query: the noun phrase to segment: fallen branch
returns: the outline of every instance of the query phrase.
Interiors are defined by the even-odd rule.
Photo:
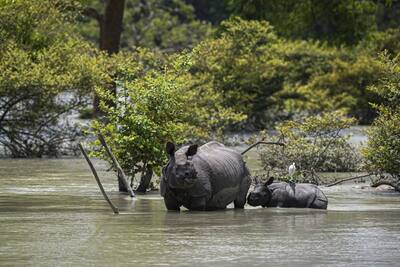
[[[326,187],[330,187],[341,183],[347,181],[354,180],[367,177],[371,176],[373,174],[365,174],[367,175],[363,175],[347,178],[343,179],[330,184],[326,185]]]
[[[258,145],[261,144],[274,145],[285,146],[285,144],[280,142],[271,142],[259,141],[249,146],[248,148],[241,152],[241,155],[243,155],[249,151],[249,150]]]
[[[128,180],[123,170],[107,144],[102,134],[100,133],[99,132],[98,137],[101,143],[105,149],[107,153],[110,157],[118,173],[118,179],[121,180],[126,189],[129,193],[131,197],[135,197],[135,194],[132,189],[128,182]]]
[[[78,145],[91,170],[101,191],[103,195],[103,196],[110,206],[115,214],[117,214],[119,213],[119,209],[115,206],[113,204],[107,195],[103,187],[96,171],[92,163],[88,157],[85,151],[80,143]]]

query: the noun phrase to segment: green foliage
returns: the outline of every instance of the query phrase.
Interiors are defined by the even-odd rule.
[[[363,151],[367,167],[371,172],[383,175],[387,174],[391,176],[399,182],[400,178],[400,110],[399,106],[400,102],[400,71],[399,56],[391,60],[385,53],[380,60],[385,69],[385,76],[380,81],[380,83],[370,88],[373,91],[377,93],[384,98],[383,104],[374,106],[379,112],[379,116],[374,122],[371,128],[368,132],[368,141],[367,146]]]
[[[371,34],[357,46],[359,50],[364,50],[368,51],[372,55],[376,55],[385,51],[389,55],[394,56],[400,53],[400,29],[389,29],[382,32],[376,32]]]
[[[222,23],[220,31],[217,37],[203,42],[194,49],[194,65],[191,72],[208,81],[208,85],[218,91],[223,95],[226,106],[232,107],[239,112],[247,114],[251,125],[261,128],[277,120],[297,114],[313,114],[340,109],[348,112],[364,123],[370,122],[375,115],[368,104],[379,100],[374,93],[365,89],[376,82],[382,74],[381,66],[378,61],[371,55],[370,51],[332,48],[319,43],[307,41],[291,41],[277,37],[270,23],[263,21],[247,21],[236,17]]]
[[[79,39],[73,36],[68,27],[70,18],[55,1],[7,1],[2,3],[0,11],[0,31],[4,39],[0,46],[0,142],[13,157],[40,157],[44,155],[57,155],[60,149],[65,147],[67,141],[75,138],[77,134],[76,130],[65,117],[71,111],[85,105],[87,100],[86,96],[102,79],[102,71],[98,69],[96,59],[90,54],[94,51]]]
[[[382,174],[388,174],[399,180],[400,178],[400,124],[400,111],[391,111],[387,109],[381,109],[379,117],[374,122],[371,129],[368,132],[368,142],[367,147],[363,150],[367,168],[373,173]]]
[[[206,88],[197,87],[193,90],[192,78],[188,70],[191,63],[190,55],[183,54],[165,59],[159,59],[162,63],[157,67],[152,67],[145,63],[149,57],[157,58],[158,56],[146,50],[140,50],[132,54],[114,56],[114,68],[116,69],[118,92],[116,98],[106,90],[98,88],[103,100],[102,108],[105,113],[105,120],[97,120],[93,125],[94,134],[101,131],[124,169],[132,176],[149,168],[157,172],[166,160],[164,148],[167,141],[172,141],[181,144],[189,140],[208,139],[213,134],[221,132],[226,125],[243,119],[242,115],[234,113],[231,109],[224,108],[221,104],[221,97],[215,92]],[[98,151],[97,155],[102,155],[102,151]],[[111,106],[105,104],[112,102]]]
[[[208,82],[208,86],[217,90],[223,95],[226,106],[232,107],[236,110],[247,114],[251,120],[255,120],[259,124],[264,118],[264,112],[274,104],[271,97],[276,92],[281,88],[284,77],[284,62],[275,56],[274,45],[279,41],[272,28],[267,22],[245,21],[238,18],[234,18],[221,24],[222,30],[217,38],[208,40],[203,42],[194,49],[194,63],[192,70],[196,77]]]
[[[262,163],[265,170],[270,174],[276,175],[281,179],[289,179],[287,171],[288,167],[294,162],[297,168],[297,173],[294,180],[298,182],[312,182],[317,184],[321,182],[316,173],[330,171],[355,171],[359,162],[359,156],[353,147],[347,142],[348,138],[340,134],[343,130],[350,127],[355,121],[346,117],[341,112],[330,112],[293,121],[286,121],[278,125],[276,128],[278,135],[270,135],[264,132],[258,138],[277,141],[278,140],[287,144],[284,148],[273,146],[267,146],[261,150],[260,154]]]
[[[352,53],[341,53],[337,52],[337,57],[325,62],[328,66],[329,71],[319,73],[313,75],[306,84],[295,87],[288,88],[288,91],[298,95],[299,97],[285,101],[286,110],[292,113],[306,110],[311,113],[316,113],[329,110],[337,110],[341,109],[358,118],[361,123],[370,123],[376,114],[370,107],[371,102],[378,102],[379,100],[375,93],[367,90],[367,87],[377,82],[382,75],[382,68],[377,59],[364,52]],[[321,62],[323,57],[319,57]]]
[[[376,17],[377,5],[376,1],[370,0],[366,1],[354,0],[330,1],[322,1],[304,0],[300,1],[292,0],[288,0],[284,1],[276,0],[265,1],[261,0],[250,1],[242,0],[229,0],[228,3],[230,8],[235,14],[247,19],[268,20],[277,30],[277,32],[288,38],[296,38],[322,40],[336,45],[347,44],[356,44],[361,40],[370,32],[375,31],[376,27]]]
[[[223,20],[229,17],[229,14],[225,1],[205,0],[185,0],[186,3],[192,5],[194,9],[196,17],[200,20],[203,21],[208,21],[212,23],[213,24],[218,24]]]
[[[196,19],[193,7],[187,4],[182,0],[165,1],[151,0],[130,0],[126,2],[123,23],[123,32],[121,38],[121,48],[133,49],[136,47],[142,47],[161,50],[167,52],[173,52],[180,51],[186,48],[191,48],[203,39],[211,34],[213,30],[210,24]],[[83,18],[80,31],[86,38],[98,43],[99,30],[97,21],[89,18]],[[88,2],[85,6],[94,6],[100,13],[103,12],[103,1],[93,0]]]

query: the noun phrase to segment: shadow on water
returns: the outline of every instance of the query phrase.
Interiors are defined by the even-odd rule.
[[[268,209],[248,207],[244,210],[234,210],[231,205],[227,210],[212,212],[166,212],[162,198],[156,194],[140,196],[135,199],[118,193],[115,175],[104,171],[108,168],[102,161],[95,162],[101,178],[114,203],[120,207],[121,215],[114,215],[103,199],[85,162],[79,159],[59,160],[0,160],[0,265],[102,265],[106,266],[123,265],[153,266],[164,265],[186,265],[206,266],[213,265],[232,266],[254,265],[289,266],[297,265],[355,266],[395,266],[400,260],[398,252],[400,241],[400,198],[397,193],[377,192],[362,188],[361,184],[352,184],[329,188],[322,188],[329,198],[329,209],[325,211],[305,209]]]

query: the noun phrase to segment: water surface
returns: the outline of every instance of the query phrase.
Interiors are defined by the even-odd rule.
[[[107,165],[99,160],[95,162],[102,180],[113,201],[121,209],[121,214],[114,215],[100,193],[93,177],[84,160],[80,159],[64,159],[60,160],[0,160],[0,266],[16,265],[65,266],[114,266],[118,265],[147,266],[216,266],[295,266],[400,266],[400,196],[396,193],[361,190],[362,184],[323,188],[330,201],[328,211],[304,209],[267,209],[247,207],[243,210],[228,209],[220,212],[166,212],[163,201],[156,193],[132,199],[117,192],[117,183],[114,174],[106,171]]]

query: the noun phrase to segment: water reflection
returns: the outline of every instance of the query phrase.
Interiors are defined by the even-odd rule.
[[[244,210],[229,209],[218,212],[166,212],[162,199],[157,194],[143,196],[133,199],[117,192],[115,175],[105,172],[107,166],[101,162],[95,162],[102,180],[113,201],[121,210],[121,215],[113,215],[100,193],[90,172],[83,160],[31,160],[27,161],[1,160],[0,168],[0,265],[102,265],[106,266],[123,265],[154,266],[163,265],[194,265],[198,266],[221,265],[299,266],[303,265],[360,266],[396,266],[400,260],[398,252],[400,241],[400,199],[398,195],[361,190],[361,187],[347,186],[324,189],[330,200],[328,211],[302,209],[268,209],[248,207]]]

